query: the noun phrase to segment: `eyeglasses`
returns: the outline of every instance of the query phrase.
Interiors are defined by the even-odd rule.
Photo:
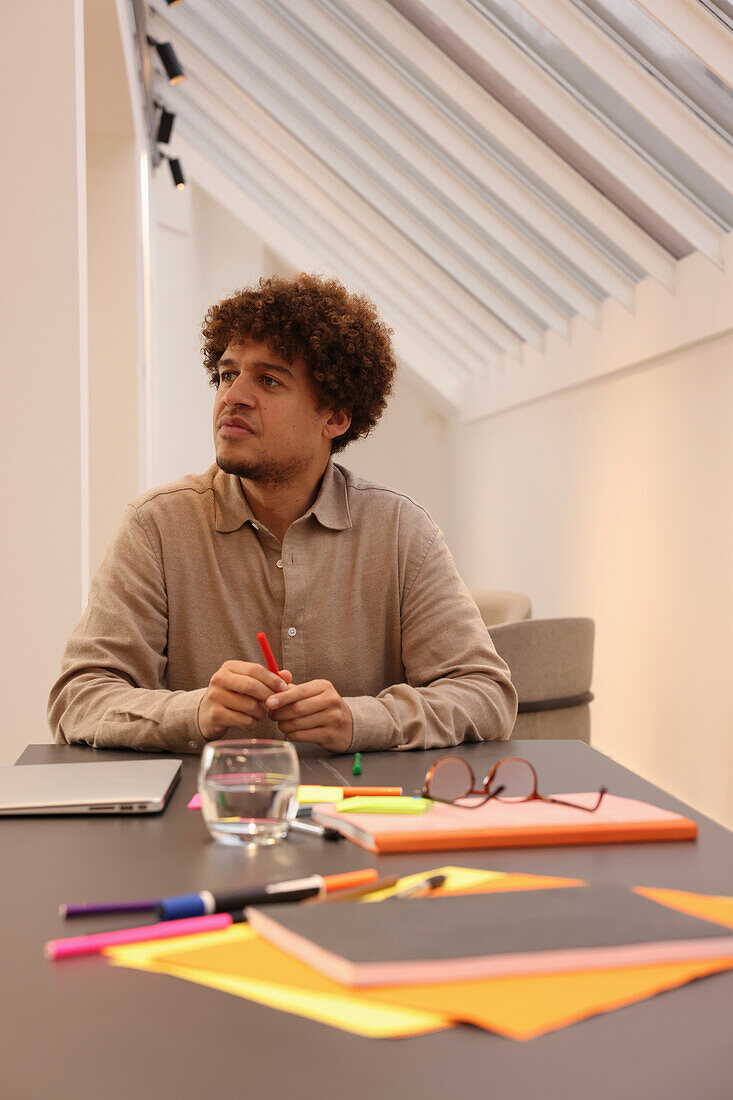
[[[534,767],[526,760],[519,758],[507,758],[497,763],[486,776],[480,789],[475,789],[476,780],[472,769],[465,759],[458,757],[449,756],[441,758],[433,764],[427,773],[421,795],[434,801],[459,805],[459,800],[473,796],[483,796],[480,801],[471,801],[460,808],[477,808],[493,798],[501,802],[521,802],[540,800],[560,804],[594,813],[599,807],[606,791],[605,787],[600,788],[595,805],[589,806],[551,796],[541,796],[537,790],[537,777]]]

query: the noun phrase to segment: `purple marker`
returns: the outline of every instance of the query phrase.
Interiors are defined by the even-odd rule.
[[[147,899],[118,902],[92,904],[72,905],[63,904],[59,906],[59,914],[62,919],[78,916],[115,914],[120,913],[154,911],[160,903],[160,899]]]

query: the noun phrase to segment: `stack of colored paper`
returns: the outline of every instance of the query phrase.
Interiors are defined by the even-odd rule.
[[[358,988],[341,984],[257,935],[251,927],[239,925],[221,932],[135,947],[116,948],[107,953],[116,964],[173,975],[334,1026],[363,1036],[388,1037],[422,1034],[467,1022],[517,1040],[526,1040],[584,1018],[638,1001],[711,973],[733,967],[733,949],[714,957],[618,966],[599,967],[543,973],[535,972],[455,980],[397,982]],[[432,874],[446,874],[446,882],[435,899],[449,895],[548,890],[559,890],[566,899],[573,887],[584,888],[582,881],[478,871],[447,867],[400,880],[399,888]],[[733,928],[733,898],[716,898],[679,892],[646,889],[635,892],[636,901],[653,900],[670,915],[686,913],[723,926],[692,938],[731,940],[724,930]],[[434,904],[431,898],[420,901],[391,902],[387,909],[411,912],[406,906]],[[332,915],[347,906],[328,907]],[[384,891],[382,899],[395,891]]]

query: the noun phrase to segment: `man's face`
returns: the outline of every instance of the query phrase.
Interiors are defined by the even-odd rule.
[[[284,484],[327,457],[330,451],[330,436],[326,427],[332,415],[330,411],[319,409],[315,388],[303,360],[288,363],[273,353],[264,342],[249,341],[243,344],[230,343],[219,362],[219,383],[216,394],[213,421],[217,464],[225,471],[263,485]]]

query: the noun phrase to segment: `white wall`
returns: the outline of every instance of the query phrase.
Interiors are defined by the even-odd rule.
[[[140,146],[126,72],[121,33],[115,6],[104,0],[84,0],[86,119],[86,167],[88,268],[90,575],[97,569],[126,503],[139,491],[140,428],[139,430],[142,219],[140,185]]]
[[[131,136],[88,132],[87,159],[89,297],[90,553],[91,575],[96,570],[127,502],[139,492],[139,396],[138,191],[138,166],[136,144]]]
[[[596,620],[592,744],[728,826],[733,826],[733,695],[730,688],[733,651],[733,333],[729,329],[678,352],[461,427],[454,437],[459,468],[472,471],[472,478],[455,480],[460,528],[458,561],[470,586],[517,589],[531,595],[535,617],[587,615]]]
[[[353,442],[335,460],[362,477],[401,490],[425,507],[444,532],[451,548],[455,529],[452,501],[451,468],[451,421],[434,407],[406,372],[398,369],[394,393],[383,416],[373,431],[366,438]]]
[[[206,394],[197,348],[198,302],[192,227],[192,200],[190,187],[178,192],[173,186],[166,162],[158,167],[153,177],[151,189],[151,302],[152,347],[150,373],[150,429],[151,453],[147,471],[147,488],[173,480],[181,475],[205,469],[211,461],[206,435]]]
[[[120,505],[138,490],[137,450],[140,290],[138,275],[141,244],[139,154],[117,12],[106,0],[60,0],[55,4],[32,1],[0,6],[0,101],[9,106],[2,114],[2,149],[11,150],[0,209],[3,256],[0,293],[3,339],[2,399],[6,413],[2,436],[6,492],[1,568],[3,729],[0,735],[0,764],[12,763],[28,743],[50,740],[45,711],[49,688],[57,675],[64,645],[86,602],[89,578],[119,518]],[[32,43],[34,71],[54,78],[28,80],[28,43]]]
[[[0,764],[12,763],[27,743],[49,740],[44,707],[69,626],[80,614],[89,536],[83,463],[87,434],[82,415],[86,396],[86,237],[83,72],[83,15],[81,4],[66,0],[50,5],[39,0],[0,5],[0,101],[5,105],[2,115],[2,149],[12,151],[3,173],[0,235],[3,250],[0,304],[3,339],[2,394],[3,403],[2,460],[5,478],[0,601],[3,611],[1,652],[3,719],[0,737]],[[29,78],[29,44],[35,74],[53,73],[53,81]]]

